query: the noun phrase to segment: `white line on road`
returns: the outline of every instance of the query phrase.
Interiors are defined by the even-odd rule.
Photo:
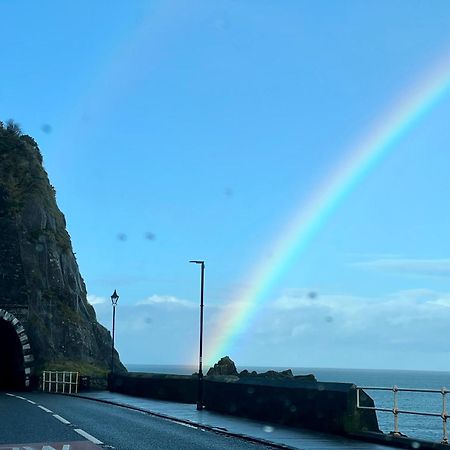
[[[24,400],[25,400],[25,398],[20,396],[16,395],[16,399],[17,398]]]
[[[67,425],[68,425],[71,423],[64,418],[57,414],[53,414],[53,418],[54,417],[58,420]]]
[[[181,425],[189,428],[198,429],[198,427],[187,423],[179,422],[174,422],[177,423],[179,425]]]
[[[75,433],[76,432],[90,441],[95,444],[97,444],[99,445],[104,443],[94,437],[88,433],[81,429],[74,429]]]
[[[34,401],[27,399],[25,400],[30,403],[35,405],[36,403]]]
[[[15,397],[15,395],[10,393],[6,393],[7,396]]]
[[[52,413],[54,412],[50,410],[44,407],[45,406],[38,405],[38,409],[39,408],[48,413]]]

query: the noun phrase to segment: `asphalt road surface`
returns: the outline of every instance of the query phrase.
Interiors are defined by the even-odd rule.
[[[238,438],[229,437],[194,427],[155,417],[148,414],[79,398],[41,393],[14,393],[10,395],[0,391],[0,450],[7,448],[14,448],[18,450],[40,448],[47,450],[56,449],[72,450],[80,448],[114,448],[122,450],[172,450],[196,449],[221,450],[225,449],[250,450],[265,449],[269,447],[248,442]],[[51,446],[14,446],[10,445],[26,443],[45,443]],[[52,443],[74,443],[65,447]]]

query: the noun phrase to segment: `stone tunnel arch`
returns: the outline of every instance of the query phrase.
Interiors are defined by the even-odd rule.
[[[30,386],[30,378],[34,359],[28,337],[22,324],[12,313],[0,308],[0,389],[22,389]]]

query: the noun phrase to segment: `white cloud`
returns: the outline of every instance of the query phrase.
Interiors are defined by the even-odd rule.
[[[225,350],[240,366],[246,365],[306,367],[322,366],[340,367],[450,369],[447,360],[448,345],[445,339],[450,321],[450,292],[440,292],[428,289],[404,290],[381,296],[362,296],[328,293],[320,293],[315,297],[309,296],[309,290],[301,289],[290,291],[261,307],[257,315],[249,320],[233,341],[233,345]],[[116,335],[117,345],[124,361],[142,363],[194,363],[198,354],[199,311],[197,302],[191,302],[172,296],[153,295],[133,306],[122,302],[116,312]],[[209,349],[207,344],[222,326],[230,326],[223,319],[223,313],[235,314],[235,304],[211,305],[205,307],[205,350]],[[94,305],[99,318],[110,330],[111,320],[111,305],[106,302]],[[247,304],[240,304],[238,308],[247,308]]]
[[[87,299],[90,304],[92,305],[96,305],[104,303],[108,300],[104,297],[93,295],[87,295]]]
[[[357,267],[378,270],[387,271],[402,274],[411,275],[434,276],[450,276],[450,259],[413,259],[394,257],[390,257],[388,258],[380,258],[368,261],[354,263],[353,265]]]
[[[450,293],[442,293],[426,289],[418,289],[396,292],[385,296],[369,297],[338,294],[323,294],[314,298],[284,295],[267,305],[254,326],[247,332],[238,349],[242,359],[246,360],[270,355],[273,360],[281,365],[288,364],[301,366],[376,367],[438,369],[443,370],[449,367],[441,357],[449,351],[444,337],[448,332],[448,324],[450,320]],[[420,366],[425,354],[430,361],[435,354],[435,365],[430,367]],[[289,357],[297,363],[289,363]]]
[[[161,305],[180,306],[182,307],[193,308],[198,306],[195,303],[182,299],[172,296],[164,295],[166,296],[153,295],[137,303],[139,305]]]

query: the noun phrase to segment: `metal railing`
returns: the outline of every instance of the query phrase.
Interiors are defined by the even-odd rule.
[[[48,392],[63,393],[69,393],[69,394],[78,392],[79,378],[79,372],[55,371],[44,371],[42,377],[42,391]]]
[[[441,443],[445,444],[449,443],[447,427],[447,420],[450,416],[447,412],[446,407],[446,396],[450,391],[444,387],[440,389],[426,389],[404,388],[400,388],[394,385],[393,387],[356,387],[357,403],[357,408],[362,409],[393,413],[394,419],[394,431],[391,433],[395,436],[401,436],[398,424],[398,418],[399,414],[406,414],[423,416],[440,417],[442,420],[442,439]],[[433,393],[438,393],[442,395],[442,410],[438,413],[422,411],[404,410],[398,408],[398,392],[410,392]],[[360,391],[363,390],[393,391],[393,408],[382,408],[362,406],[360,404]]]

